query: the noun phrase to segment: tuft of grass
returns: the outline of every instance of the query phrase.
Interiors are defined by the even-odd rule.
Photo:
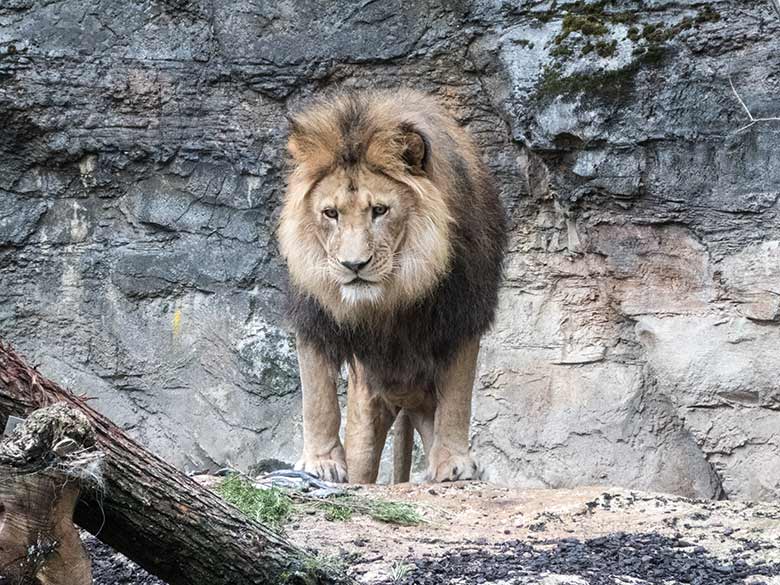
[[[249,481],[236,474],[226,478],[216,489],[217,493],[249,517],[253,519],[278,529],[290,516],[293,510],[293,502],[287,493],[278,488],[262,489],[256,487]]]
[[[318,507],[324,511],[326,520],[331,521],[347,521],[351,519],[355,511],[348,505],[340,505],[328,502],[322,502]]]
[[[379,500],[368,500],[368,515],[377,521],[394,524],[410,526],[419,524],[423,522],[423,518],[414,506],[408,503]]]
[[[325,519],[329,521],[348,521],[355,515],[362,514],[381,522],[409,526],[424,523],[423,517],[412,504],[362,497],[351,494],[347,494],[328,499],[312,497],[304,493],[292,492],[277,488],[260,489],[254,486],[250,481],[237,473],[228,477],[217,486],[216,492],[247,516],[279,530],[288,519],[299,509],[313,509],[324,513]]]
[[[347,571],[348,567],[347,563],[342,559],[336,556],[330,555],[320,554],[316,556],[310,556],[305,560],[304,565],[307,571],[323,574],[345,573]]]
[[[401,561],[395,561],[391,567],[390,575],[393,583],[400,583],[410,574],[411,570],[411,566],[408,564]]]
[[[331,521],[348,521],[355,515],[361,514],[383,523],[411,526],[420,524],[424,522],[422,516],[412,504],[401,502],[397,502],[361,497],[353,495],[344,495],[328,500],[322,500],[318,499],[311,502],[315,507],[325,513],[325,519]]]
[[[344,495],[328,500],[316,499],[308,501],[316,509],[325,512],[325,519],[334,522],[344,522],[351,519],[354,515],[359,514],[372,518],[378,522],[383,522],[387,524],[398,524],[402,526],[414,526],[424,522],[422,516],[413,505],[405,502],[391,502],[387,500],[380,500],[352,495]]]

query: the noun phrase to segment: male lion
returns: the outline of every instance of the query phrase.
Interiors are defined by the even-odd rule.
[[[289,317],[295,330],[303,393],[303,454],[297,467],[329,481],[376,482],[380,457],[390,427],[401,409],[421,436],[428,462],[427,479],[437,482],[479,478],[479,469],[468,451],[471,398],[480,338],[494,319],[505,239],[505,217],[493,183],[470,138],[435,100],[412,90],[344,94],[321,101],[292,118],[288,147],[294,161],[278,230],[281,249],[289,268],[292,290]],[[340,411],[337,399],[337,379],[342,363],[349,364],[346,454],[339,437]]]

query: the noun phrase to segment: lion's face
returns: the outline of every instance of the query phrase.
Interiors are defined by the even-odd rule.
[[[366,169],[338,169],[320,180],[301,198],[289,197],[284,207],[279,229],[280,243],[294,283],[306,293],[316,297],[339,321],[365,317],[365,311],[391,310],[417,299],[428,292],[448,269],[450,255],[449,232],[450,219],[439,200],[425,197],[418,187]]]
[[[380,303],[393,286],[399,270],[405,233],[409,217],[415,213],[414,197],[410,188],[387,177],[367,171],[348,172],[342,168],[320,181],[310,194],[307,210],[322,246],[325,257],[327,276],[339,290],[342,301],[347,304]]]

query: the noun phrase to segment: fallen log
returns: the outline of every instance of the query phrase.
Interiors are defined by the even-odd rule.
[[[84,414],[64,405],[55,405],[37,411],[0,444],[0,562],[0,585],[24,583],[38,583],[46,585],[92,585],[91,564],[73,522],[73,512],[82,485],[87,489],[99,486],[100,454],[94,448],[94,434]]]
[[[271,529],[246,517],[212,491],[200,485],[139,445],[114,424],[89,406],[84,398],[75,395],[42,376],[9,347],[0,341],[0,426],[9,415],[24,416],[39,408],[62,402],[83,413],[94,429],[97,447],[104,455],[102,464],[103,494],[86,494],[79,500],[74,517],[76,523],[153,574],[173,585],[221,585],[334,584],[351,582],[290,543]]]

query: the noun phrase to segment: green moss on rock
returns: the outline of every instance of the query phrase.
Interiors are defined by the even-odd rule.
[[[664,46],[654,45],[646,48],[644,50],[639,56],[639,61],[644,64],[656,66],[662,63],[666,56],[667,50]]]
[[[616,40],[608,41],[601,40],[596,43],[595,49],[598,55],[603,58],[607,58],[612,56],[616,53],[617,42]]]
[[[580,56],[586,56],[594,52],[602,58],[613,57],[617,51],[617,41],[598,38],[609,34],[610,30],[608,24],[631,24],[625,37],[640,46],[633,52],[642,58],[642,62],[655,65],[663,61],[666,51],[664,45],[682,32],[706,22],[717,22],[721,17],[710,5],[700,9],[696,17],[686,17],[672,26],[661,23],[647,23],[640,27],[637,23],[638,17],[635,11],[610,11],[616,4],[615,0],[602,0],[590,3],[579,0],[568,8],[568,12],[563,17],[560,33],[553,40],[555,46],[551,51],[551,57],[566,58],[574,54],[575,47],[570,43],[564,45],[564,41],[573,33],[579,33],[586,38],[580,50]]]
[[[717,22],[721,19],[721,15],[717,12],[709,5],[705,5],[700,11],[695,20],[698,23]]]
[[[516,39],[512,41],[513,44],[527,48],[532,49],[534,48],[534,43],[526,39]]]
[[[536,96],[541,99],[554,97],[563,95],[570,96],[584,93],[612,99],[625,95],[633,87],[633,81],[638,69],[637,64],[633,63],[628,66],[620,69],[603,71],[589,74],[577,74],[566,76],[562,75],[559,69],[549,67],[545,71],[537,88]]]
[[[627,98],[633,90],[636,76],[640,70],[659,66],[666,58],[669,49],[661,46],[639,47],[633,51],[634,59],[630,64],[618,69],[604,70],[588,73],[579,73],[571,75],[563,75],[560,66],[550,66],[546,67],[537,86],[535,95],[536,99],[542,101],[559,96],[565,96],[569,97],[582,94],[614,101]],[[614,51],[613,43],[606,43],[601,49],[606,52]],[[597,42],[589,51],[599,51]]]
[[[564,58],[572,55],[573,53],[572,49],[565,45],[558,45],[550,51],[550,55],[554,57],[560,57]]]
[[[570,7],[571,12],[589,15],[597,17],[603,22],[608,22],[616,24],[623,24],[636,22],[638,17],[636,11],[616,10],[609,10],[610,6],[614,8],[620,6],[620,3],[615,0],[601,0],[589,3],[579,0]]]
[[[567,38],[572,32],[579,32],[585,35],[597,36],[604,35],[608,32],[607,26],[597,17],[590,15],[584,16],[576,14],[566,14],[563,19],[561,32],[559,36],[560,40]]]

